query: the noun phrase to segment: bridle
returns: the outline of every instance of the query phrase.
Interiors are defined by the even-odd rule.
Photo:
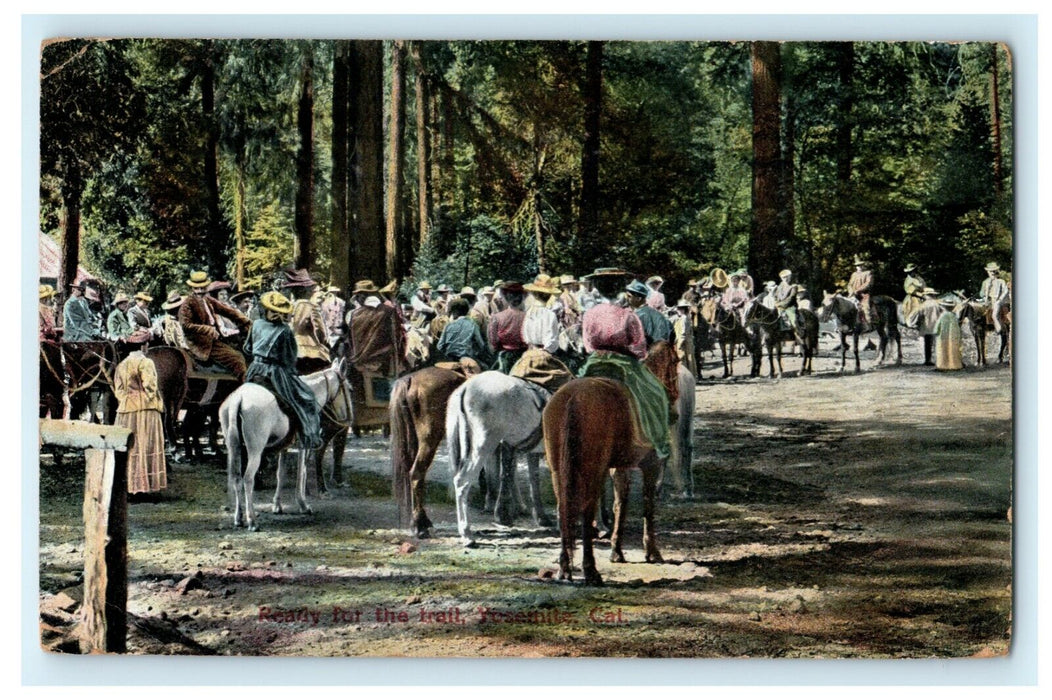
[[[94,355],[98,360],[97,369],[91,378],[84,382],[76,386],[68,387],[68,393],[71,395],[90,388],[101,378],[105,379],[105,383],[111,386],[113,385],[113,381],[107,370],[107,358],[92,350],[86,348],[85,355]],[[67,362],[77,369],[84,369],[84,366],[78,362]],[[71,382],[73,378],[73,373],[71,370],[70,375]]]
[[[325,383],[326,401],[321,410],[321,414],[330,421],[342,427],[351,427],[353,420],[353,406],[346,378],[334,368],[329,368],[323,372]],[[342,407],[338,414],[334,407],[338,401]],[[335,381],[335,387],[332,386],[331,381]]]

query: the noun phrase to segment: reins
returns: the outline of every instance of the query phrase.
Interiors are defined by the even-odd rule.
[[[113,381],[106,369],[106,358],[92,350],[87,350],[85,354],[91,354],[98,358],[97,370],[90,380],[76,386],[69,387],[67,392],[71,395],[90,388],[102,377],[105,377],[106,383],[112,387]],[[83,366],[76,362],[70,362],[79,369],[83,369]],[[69,375],[72,382],[72,371]]]
[[[350,415],[352,403],[346,384],[345,380],[339,373],[334,370],[330,370],[335,376],[337,384],[335,391],[330,390],[328,371],[325,375],[325,386],[327,399],[321,410],[322,415],[338,425],[345,428],[351,427],[351,415],[339,416],[331,406],[335,403],[336,399],[342,397],[344,404],[348,407],[346,413]]]

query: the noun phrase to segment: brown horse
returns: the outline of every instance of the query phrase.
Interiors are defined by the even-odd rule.
[[[759,376],[762,355],[758,336],[750,332],[749,328],[743,324],[741,316],[737,313],[727,310],[718,302],[704,305],[702,312],[704,320],[716,334],[724,369],[723,378],[734,375],[733,364],[735,351],[739,344],[744,346],[752,356],[751,377]]]
[[[955,307],[954,312],[961,324],[967,319],[974,339],[977,355],[976,365],[987,366],[987,348],[986,338],[988,332],[997,332],[993,322],[990,305],[970,300],[964,300]],[[1009,308],[1002,307],[1000,321],[1002,329],[999,333],[1001,340],[998,358],[998,363],[1003,363],[1007,350],[1010,356],[1011,320],[1011,312]]]
[[[558,506],[561,534],[560,579],[571,580],[575,527],[580,523],[583,552],[582,566],[586,585],[602,585],[602,580],[596,568],[593,550],[593,520],[605,478],[612,471],[615,482],[615,524],[611,544],[611,560],[624,562],[620,539],[627,510],[628,470],[637,466],[643,472],[644,504],[644,545],[647,562],[662,562],[655,539],[654,524],[654,507],[656,483],[662,464],[653,448],[641,438],[631,407],[632,397],[622,383],[607,378],[589,377],[570,381],[552,397],[543,413],[543,426],[546,459],[550,468]]]
[[[113,425],[116,415],[117,403],[112,388],[112,374],[120,359],[116,344],[109,341],[91,341],[87,342],[62,342],[61,349],[69,383],[67,388],[70,406],[69,418],[78,420],[86,409],[90,409],[90,421]],[[100,407],[102,415],[96,413],[95,407]]]
[[[421,369],[399,378],[393,385],[389,406],[391,433],[392,471],[394,495],[399,507],[399,522],[401,527],[410,527],[416,536],[422,538],[429,538],[432,525],[424,507],[425,477],[434,459],[438,446],[445,435],[447,403],[450,396],[467,378],[464,373],[435,366]]]
[[[782,342],[787,341],[794,341],[800,344],[803,358],[799,376],[812,373],[812,360],[818,349],[819,327],[817,316],[810,310],[797,308],[796,313],[797,324],[794,328],[782,327],[782,320],[778,310],[767,307],[754,300],[746,307],[745,318],[746,325],[754,325],[758,331],[761,346],[766,346],[770,369],[770,377],[775,376],[775,367],[774,356],[777,351],[777,375],[782,376]]]

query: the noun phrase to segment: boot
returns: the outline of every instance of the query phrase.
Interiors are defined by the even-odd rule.
[[[924,335],[924,351],[925,357],[924,366],[934,366],[934,362],[932,361],[932,357],[934,341],[934,335]]]

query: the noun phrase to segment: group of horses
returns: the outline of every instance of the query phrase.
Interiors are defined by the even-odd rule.
[[[761,375],[763,351],[766,347],[770,367],[769,376],[782,376],[782,343],[791,342],[799,347],[802,359],[800,375],[811,374],[813,358],[817,353],[821,324],[833,323],[841,352],[840,371],[846,370],[848,350],[853,351],[855,372],[861,371],[859,340],[865,333],[876,332],[879,337],[877,364],[889,362],[891,345],[895,346],[894,364],[902,364],[901,327],[906,325],[901,304],[889,296],[877,295],[871,298],[871,318],[863,318],[856,300],[837,292],[825,292],[817,311],[803,308],[796,308],[796,327],[789,327],[777,311],[760,303],[758,297],[752,299],[738,312],[725,309],[715,297],[702,301],[694,315],[695,346],[700,368],[702,349],[719,346],[725,378],[734,375],[733,362],[739,348],[743,348],[752,358],[750,377]],[[1000,331],[996,331],[987,305],[975,300],[961,298],[952,310],[959,323],[969,328],[976,348],[976,365],[987,365],[986,336],[994,330],[1001,339],[997,362],[1003,362],[1010,349],[1011,311],[1002,312]]]

